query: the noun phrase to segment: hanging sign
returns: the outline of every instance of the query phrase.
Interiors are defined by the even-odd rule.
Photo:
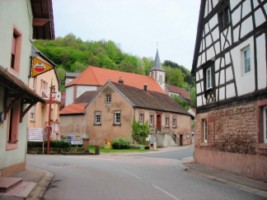
[[[32,71],[31,76],[34,77],[39,75],[43,73],[52,69],[53,67],[53,66],[35,57],[34,59],[33,57],[32,64]]]

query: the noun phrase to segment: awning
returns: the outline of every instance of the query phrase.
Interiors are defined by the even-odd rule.
[[[20,109],[21,107],[20,116],[20,121],[21,123],[23,117],[27,112],[30,108],[38,102],[40,102],[44,103],[46,101],[43,99],[32,90],[22,81],[12,74],[6,70],[1,66],[0,67],[0,85],[3,86],[4,92],[3,102],[4,116],[4,120],[6,117],[6,115],[15,104],[19,103],[21,104]]]

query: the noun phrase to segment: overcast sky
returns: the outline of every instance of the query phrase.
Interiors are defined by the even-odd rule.
[[[53,5],[56,37],[65,35],[72,33],[78,37],[85,41],[111,40],[115,42],[122,51],[136,56],[154,58],[158,47],[161,63],[165,60],[170,60],[186,67],[191,70],[197,27],[198,16],[200,4],[200,0],[53,0]]]

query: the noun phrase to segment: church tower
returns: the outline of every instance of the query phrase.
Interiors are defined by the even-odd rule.
[[[151,77],[158,82],[158,83],[165,92],[166,90],[166,85],[165,78],[166,74],[165,71],[161,65],[159,56],[158,49],[157,50],[153,66],[150,70],[149,72],[149,76]]]

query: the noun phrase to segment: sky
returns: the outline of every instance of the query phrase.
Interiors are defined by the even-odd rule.
[[[55,31],[56,37],[63,37],[68,34],[71,33],[85,41],[111,40],[116,43],[119,48],[124,52],[135,56],[142,57],[154,58],[158,49],[161,62],[165,60],[170,60],[191,70],[197,28],[200,0],[53,0],[53,8],[55,27]]]

